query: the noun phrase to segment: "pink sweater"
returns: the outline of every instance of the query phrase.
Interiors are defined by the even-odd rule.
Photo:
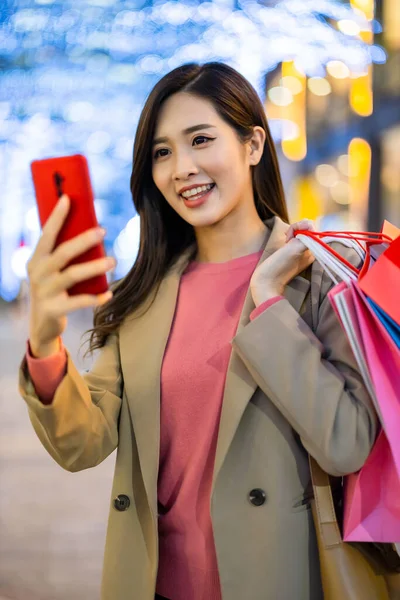
[[[210,494],[220,415],[227,369],[231,351],[231,340],[235,334],[252,273],[261,255],[262,251],[221,263],[190,263],[182,275],[174,318],[162,365],[161,380],[161,431],[158,488],[159,512],[159,565],[157,583],[157,593],[171,600],[221,600],[221,595],[210,511]],[[60,352],[46,359],[34,359],[30,353],[29,342],[27,348],[27,361],[32,381],[42,402],[50,403],[57,387],[64,375],[66,367],[66,354],[60,337]],[[250,315],[251,321],[281,297],[277,297],[260,305]]]

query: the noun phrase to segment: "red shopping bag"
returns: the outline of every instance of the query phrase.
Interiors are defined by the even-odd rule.
[[[394,320],[400,326],[400,237],[397,237],[389,246],[385,252],[379,256],[374,265],[365,274],[360,280],[360,287],[365,294],[370,298]]]
[[[400,326],[400,237],[397,237],[388,247],[364,276],[360,280],[360,287],[365,294],[379,306]]]

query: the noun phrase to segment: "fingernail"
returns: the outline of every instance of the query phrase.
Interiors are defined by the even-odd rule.
[[[68,198],[66,194],[63,194],[59,199],[59,204],[62,206],[66,206],[67,202],[68,202]]]

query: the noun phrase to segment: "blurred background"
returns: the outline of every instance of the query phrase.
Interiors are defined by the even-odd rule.
[[[319,229],[357,229],[379,231],[385,218],[400,227],[400,0],[217,0],[213,2],[138,0],[1,0],[0,18],[0,489],[0,600],[94,600],[99,597],[101,566],[114,460],[114,455],[93,471],[73,474],[62,471],[43,450],[34,434],[17,387],[17,369],[25,351],[28,310],[26,264],[39,237],[40,229],[30,172],[31,160],[82,152],[88,159],[95,195],[98,221],[107,228],[106,251],[118,259],[118,267],[110,277],[121,278],[130,268],[137,254],[140,223],[134,212],[129,187],[134,136],[140,111],[151,88],[166,73],[184,62],[218,60],[232,65],[251,81],[263,101],[278,152],[291,219],[314,218]],[[64,341],[81,369],[91,366],[80,357],[81,334],[91,326],[91,311],[81,311],[70,318]]]

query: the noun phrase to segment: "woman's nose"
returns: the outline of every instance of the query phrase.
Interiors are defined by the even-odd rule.
[[[190,175],[198,173],[198,169],[192,158],[189,153],[181,153],[175,156],[175,162],[174,166],[173,175],[174,180],[187,179]]]

